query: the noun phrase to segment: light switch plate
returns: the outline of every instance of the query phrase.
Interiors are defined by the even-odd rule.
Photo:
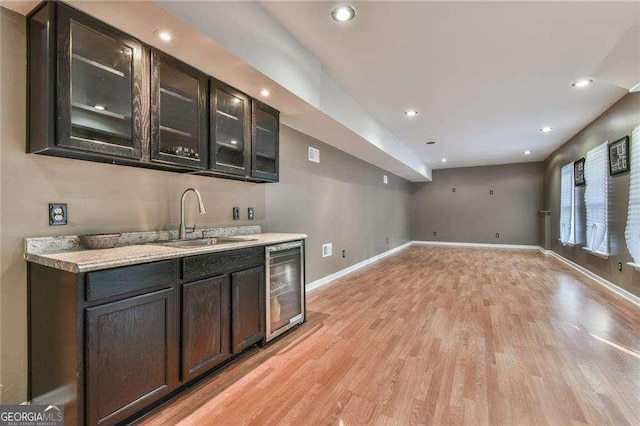
[[[326,243],[328,244],[323,244],[322,249],[322,256],[324,257],[328,257],[332,255],[332,243]]]
[[[383,175],[383,182],[384,184],[388,184],[388,177],[387,175]]]

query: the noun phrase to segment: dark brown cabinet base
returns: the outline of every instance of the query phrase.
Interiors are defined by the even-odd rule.
[[[128,420],[170,397],[198,378],[224,365],[243,351],[264,340],[264,247],[255,247],[91,272],[76,274],[29,263],[29,397],[33,404],[64,404],[66,425],[110,425]]]
[[[175,292],[173,288],[162,290],[95,307],[86,309],[86,368],[89,373],[86,378],[87,394],[87,424],[113,423],[125,419],[170,392],[176,385],[176,373],[174,368],[177,351],[175,335]]]
[[[260,266],[255,268],[233,273],[231,275],[231,287],[232,349],[233,353],[237,353],[258,342],[264,338],[264,301],[264,267]]]
[[[229,343],[229,281],[227,275],[221,275],[216,277],[182,285],[182,304],[182,381],[188,381],[226,360],[230,356]]]

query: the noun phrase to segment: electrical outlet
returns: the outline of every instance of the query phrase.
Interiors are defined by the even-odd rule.
[[[437,233],[435,230],[433,233],[434,238],[436,235],[437,237]]]
[[[49,225],[54,226],[67,225],[67,203],[57,203],[55,204],[49,204]]]
[[[455,193],[456,192],[456,188],[454,188],[456,187],[452,188],[452,192]]]
[[[250,220],[254,220],[254,209],[253,207],[249,207],[248,210],[248,219]]]
[[[332,243],[326,243],[328,244],[323,244],[322,249],[322,255],[323,257],[327,257],[332,256]]]
[[[496,238],[500,238],[500,234],[498,233],[496,233],[495,236]]]
[[[240,218],[240,214],[239,207],[233,207],[233,220],[239,220]]]
[[[346,250],[342,250],[342,258],[345,258],[346,256]]]
[[[493,195],[494,193],[493,189],[492,191],[491,189],[489,192],[490,195]]]
[[[623,268],[622,262],[617,262],[617,265],[618,271],[622,271],[622,266]]]
[[[386,244],[389,244],[389,239],[387,236],[386,240]]]

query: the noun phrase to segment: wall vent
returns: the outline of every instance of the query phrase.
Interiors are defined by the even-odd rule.
[[[314,148],[310,146],[308,148],[308,159],[309,161],[319,163],[320,161],[320,153],[319,149]]]
[[[323,244],[322,249],[322,256],[324,257],[328,257],[332,255],[332,243],[327,243],[329,244]]]

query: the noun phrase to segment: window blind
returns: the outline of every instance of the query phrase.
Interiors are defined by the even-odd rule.
[[[570,244],[575,244],[575,231],[574,210],[575,206],[574,185],[574,167],[572,162],[562,167],[561,172],[561,192],[560,215],[560,239],[563,245]]]
[[[629,149],[630,153],[630,189],[628,211],[628,215],[625,233],[625,239],[629,251],[636,264],[640,264],[640,124],[632,131],[632,138]]]
[[[593,252],[604,254],[609,254],[608,215],[608,182],[609,178],[608,161],[608,143],[606,142],[587,152],[585,163],[584,173],[586,184],[585,195],[586,219],[586,238],[587,242],[586,247]]]

